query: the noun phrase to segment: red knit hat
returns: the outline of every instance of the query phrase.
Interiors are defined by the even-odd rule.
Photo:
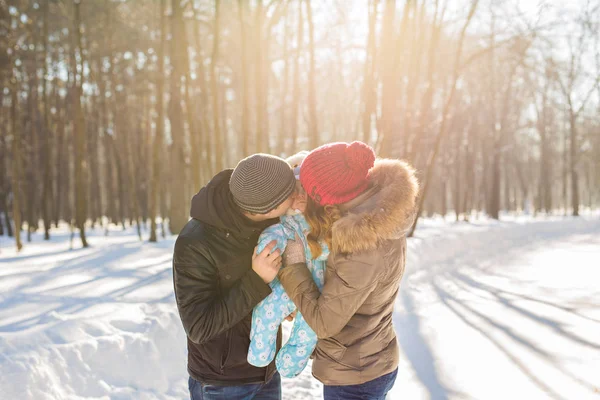
[[[333,205],[345,203],[353,199],[366,190],[369,184],[369,171],[374,165],[376,156],[373,149],[364,143],[356,141],[349,144],[341,142],[324,145],[310,152],[303,162],[300,169],[300,181],[303,187],[312,199],[321,205]]]

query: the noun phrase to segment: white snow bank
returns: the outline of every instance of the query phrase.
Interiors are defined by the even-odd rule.
[[[62,231],[55,235],[50,243],[43,243],[36,234],[33,244],[27,244],[20,255],[12,255],[3,242],[0,264],[0,395],[2,399],[179,399],[187,397],[187,387],[182,383],[186,374],[186,342],[172,294],[171,257],[173,238],[158,244],[140,243],[132,231],[111,233],[108,237],[90,235],[92,247],[87,249],[68,250],[68,232]]]
[[[185,358],[185,335],[179,327],[178,316],[169,305],[134,305],[125,310],[115,311],[116,316],[98,321],[91,319],[72,320],[55,312],[50,312],[42,323],[48,326],[14,340],[5,337],[1,344],[2,348],[8,347],[8,351],[2,355],[3,360],[0,364],[0,384],[3,399],[51,399],[106,398],[116,399],[147,398],[167,399],[172,398],[184,398],[186,394],[185,387],[178,387],[186,368],[182,362]]]

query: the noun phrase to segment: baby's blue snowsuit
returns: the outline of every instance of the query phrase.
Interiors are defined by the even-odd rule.
[[[277,278],[269,284],[273,292],[255,307],[252,316],[251,341],[247,359],[250,364],[259,367],[264,367],[270,364],[276,354],[276,342],[278,329],[283,320],[297,308],[285,292],[279,280]],[[269,227],[260,235],[257,252],[262,251],[272,240],[277,242],[276,248],[283,252],[289,240],[293,240],[297,234],[301,239],[304,245],[306,262],[320,291],[324,283],[324,274],[329,250],[326,245],[322,244],[323,253],[313,261],[306,236],[310,228],[302,214],[282,216],[280,223]],[[307,324],[299,311],[295,318],[290,338],[277,354],[276,367],[282,376],[290,378],[299,375],[307,364],[309,358],[317,344],[317,337],[314,331]]]

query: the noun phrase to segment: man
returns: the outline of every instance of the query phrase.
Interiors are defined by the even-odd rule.
[[[257,255],[255,247],[261,231],[276,222],[293,204],[296,180],[292,169],[283,159],[265,154],[256,154],[241,161],[234,170],[225,170],[218,174],[193,197],[191,208],[191,219],[180,233],[175,245],[173,268],[176,301],[187,337],[188,353],[189,390],[192,400],[227,399],[281,399],[281,382],[274,363],[265,368],[255,367],[247,363],[252,309],[272,292],[268,284],[276,277],[281,265],[281,256],[278,250],[272,252],[275,241]],[[281,346],[281,331],[279,331],[277,347]]]

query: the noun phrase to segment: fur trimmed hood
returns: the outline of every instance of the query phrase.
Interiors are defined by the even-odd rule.
[[[414,220],[416,199],[419,189],[418,182],[413,168],[403,161],[390,159],[378,159],[370,172],[371,188],[361,195],[343,206],[342,211],[346,213],[333,225],[332,240],[334,254],[367,251],[377,248],[380,241],[402,237],[411,226]]]

